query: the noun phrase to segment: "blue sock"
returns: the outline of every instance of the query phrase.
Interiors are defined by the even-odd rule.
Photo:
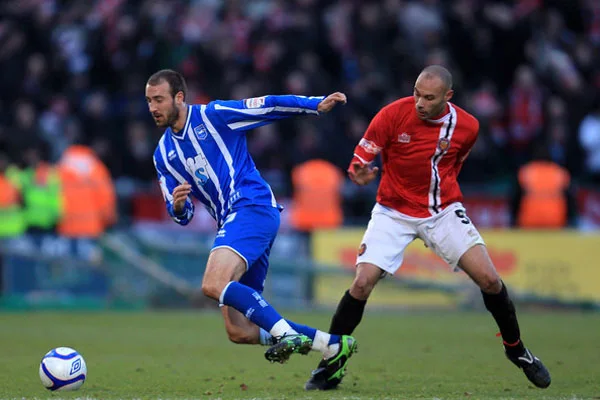
[[[297,332],[306,335],[314,341],[317,333],[317,329],[304,325],[298,324],[292,321],[286,319],[289,325]],[[328,345],[339,343],[341,342],[341,336],[331,334],[328,343]]]
[[[278,321],[283,319],[274,308],[268,304],[260,294],[249,287],[232,280],[226,287],[221,294],[219,301],[225,305],[230,306],[239,311],[255,324],[269,333],[273,327]]]
[[[303,334],[307,336],[312,340],[314,341],[316,335],[317,329],[304,325],[298,324],[292,321],[286,319],[286,320],[291,327],[297,332]]]
[[[341,337],[342,336],[338,335],[331,334],[330,339],[328,345],[339,343],[341,342]]]

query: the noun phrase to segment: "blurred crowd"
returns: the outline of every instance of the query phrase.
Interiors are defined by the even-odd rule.
[[[415,77],[425,64],[443,64],[454,73],[456,95],[453,101],[478,117],[481,123],[480,138],[461,174],[461,182],[475,184],[511,181],[520,167],[532,159],[536,149],[544,148],[553,162],[566,168],[576,182],[600,184],[600,3],[596,0],[233,0],[106,0],[75,1],[41,0],[4,0],[0,5],[0,88],[0,159],[19,170],[31,167],[32,158],[56,165],[71,145],[86,145],[108,169],[120,198],[139,190],[156,190],[152,154],[160,133],[152,124],[143,95],[146,78],[161,67],[181,71],[189,82],[188,103],[204,103],[214,99],[238,99],[266,94],[325,95],[337,90],[348,94],[349,104],[325,118],[287,120],[255,130],[249,136],[249,146],[257,165],[281,198],[292,195],[292,169],[307,160],[321,158],[344,170],[354,147],[379,108],[396,98],[411,95]],[[342,190],[347,215],[365,213],[361,199],[373,203],[373,187],[361,189],[347,184]]]

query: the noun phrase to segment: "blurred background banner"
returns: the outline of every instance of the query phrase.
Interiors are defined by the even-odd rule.
[[[537,231],[495,230],[482,232],[491,257],[499,273],[509,285],[516,299],[541,304],[561,304],[600,305],[600,295],[597,284],[600,280],[600,270],[591,266],[590,261],[600,257],[600,234],[586,234],[575,231],[561,231],[557,232]],[[452,271],[446,263],[417,240],[407,248],[402,266],[395,277],[409,286],[421,289],[422,305],[431,303],[431,293],[440,290],[458,293],[462,290],[474,289],[473,284],[463,272]],[[333,269],[354,269],[357,252],[363,233],[362,229],[316,231],[312,243],[314,260]],[[343,285],[331,286],[320,281],[317,301],[327,301],[343,292]],[[388,292],[387,303],[392,306],[399,301],[396,293]],[[439,305],[447,304],[447,299],[438,296]],[[384,303],[387,296],[378,296],[378,301]],[[412,305],[419,304],[419,298],[411,300]]]
[[[177,226],[167,215],[151,158],[162,131],[154,126],[143,94],[147,78],[161,68],[178,69],[188,81],[188,103],[205,103],[218,99],[241,99],[270,94],[325,95],[338,90],[347,94],[349,103],[320,118],[290,119],[256,129],[247,134],[248,149],[284,209],[266,289],[275,304],[301,309],[334,306],[351,281],[354,258],[374,204],[378,181],[362,188],[351,183],[345,174],[354,149],[377,110],[397,98],[411,95],[417,74],[428,64],[443,64],[453,73],[455,94],[452,101],[479,118],[480,135],[459,177],[468,216],[483,233],[498,269],[520,302],[550,306],[586,306],[599,304],[597,267],[600,224],[600,8],[596,0],[461,0],[351,1],[121,0],[62,1],[56,0],[6,0],[0,2],[0,176],[0,308],[90,308],[214,307],[214,303],[190,303],[188,294],[199,285],[216,229],[214,220],[200,208],[188,227]],[[411,245],[397,279],[385,279],[369,302],[384,307],[481,307],[480,296],[461,273],[454,273],[418,241]]]

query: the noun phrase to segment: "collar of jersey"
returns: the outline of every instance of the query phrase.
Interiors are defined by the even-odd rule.
[[[188,104],[187,109],[187,115],[186,122],[182,130],[181,130],[177,133],[174,132],[172,128],[169,128],[171,135],[175,138],[181,140],[183,140],[188,129],[191,117],[192,110],[192,106]]]
[[[427,119],[427,122],[435,124],[439,124],[445,122],[450,118],[451,112],[450,110],[449,112],[442,117],[438,119],[433,120],[431,119]]]

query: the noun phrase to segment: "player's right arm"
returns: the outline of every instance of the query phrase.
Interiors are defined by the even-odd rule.
[[[387,106],[375,115],[363,137],[355,148],[353,157],[347,170],[349,178],[355,183],[359,185],[364,185],[368,184],[375,179],[379,170],[377,167],[373,167],[372,163],[385,146],[387,142],[391,124]]]
[[[160,187],[166,204],[166,208],[169,215],[175,222],[181,225],[187,225],[193,217],[194,213],[194,205],[189,197],[191,190],[191,185],[183,180],[181,182],[173,176],[169,169],[164,163],[163,158],[154,154],[154,163],[158,176]]]

